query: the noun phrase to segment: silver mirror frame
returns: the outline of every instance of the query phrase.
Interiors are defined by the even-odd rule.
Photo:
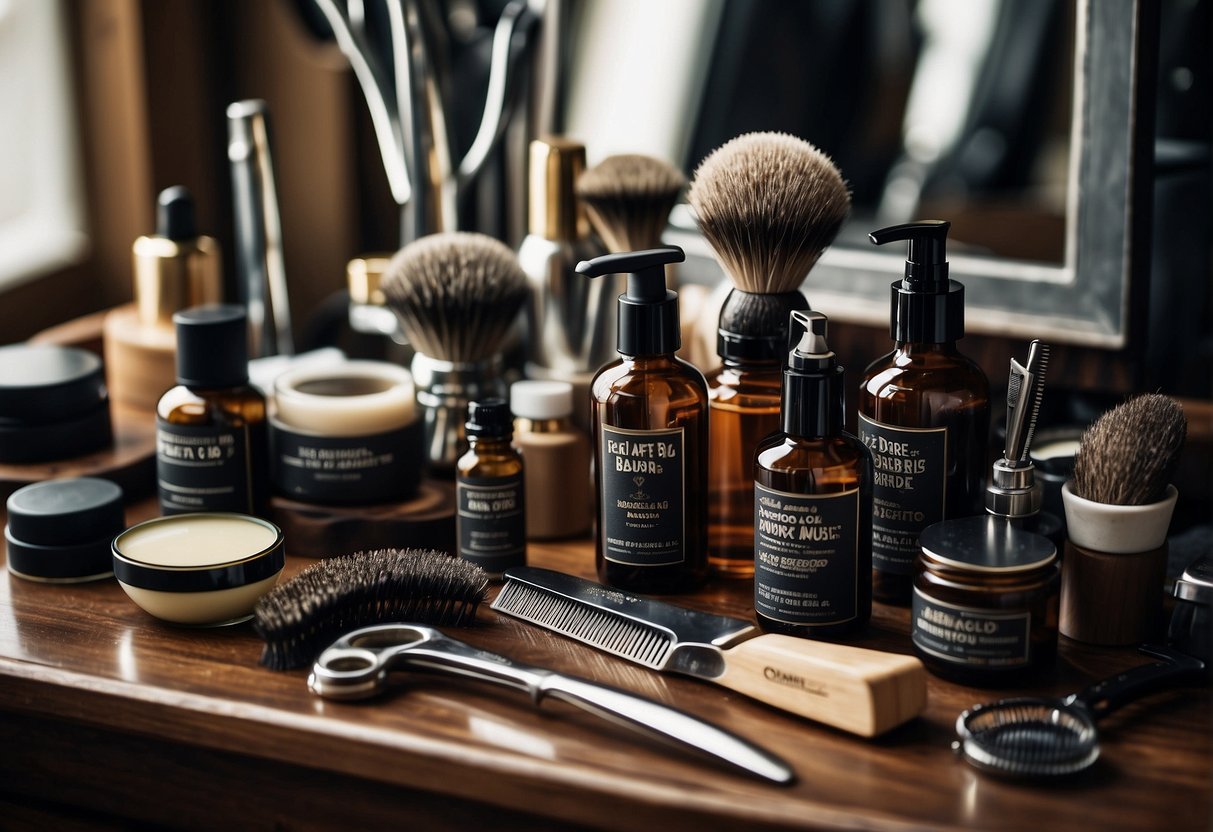
[[[1152,100],[1152,50],[1149,0],[1078,0],[1076,13],[1075,88],[1064,264],[1056,265],[959,254],[950,256],[950,276],[966,285],[966,331],[1110,349],[1126,348],[1138,314],[1131,297],[1143,297],[1149,258],[1149,209],[1153,130],[1152,107],[1138,106]],[[904,254],[836,246],[828,249],[803,285],[813,307],[839,321],[867,324],[888,324],[890,309],[890,283],[901,276]],[[666,241],[684,248],[689,256],[682,272],[689,280],[714,284],[724,276],[698,231],[675,222],[667,233]],[[1139,90],[1144,88],[1146,98],[1139,101]]]

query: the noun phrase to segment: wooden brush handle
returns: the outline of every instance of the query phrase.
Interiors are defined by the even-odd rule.
[[[726,669],[714,682],[775,707],[862,736],[876,736],[918,715],[926,706],[926,672],[921,662],[915,657],[773,634],[756,637],[724,652]]]

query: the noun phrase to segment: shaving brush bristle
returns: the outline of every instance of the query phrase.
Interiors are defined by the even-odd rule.
[[[446,232],[421,238],[401,249],[387,264],[381,286],[387,303],[400,317],[406,333],[417,350],[432,358],[462,364],[483,362],[498,354],[528,294],[527,280],[512,249],[490,236],[466,232]]]
[[[740,290],[751,293],[780,294],[796,290],[827,246],[833,241],[850,210],[850,194],[841,174],[828,156],[810,143],[787,134],[766,132],[740,135],[713,151],[696,169],[688,196],[699,226],[722,267]]]
[[[612,253],[650,249],[659,246],[671,211],[687,180],[682,172],[663,160],[640,154],[622,154],[610,156],[584,172],[578,179],[577,192],[584,205],[591,224]]]
[[[1115,505],[1144,505],[1162,499],[1186,437],[1187,423],[1181,407],[1175,400],[1160,394],[1145,394],[1126,401],[1099,417],[1084,433],[1075,456],[1072,489],[1079,497],[1096,502]]]

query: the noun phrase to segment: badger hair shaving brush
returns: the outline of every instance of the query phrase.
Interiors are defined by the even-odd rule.
[[[1187,422],[1180,405],[1165,395],[1149,394],[1135,397],[1102,415],[1084,434],[1075,457],[1074,476],[1062,489],[1068,535],[1063,571],[1060,632],[1073,639],[1101,645],[1121,645],[1139,642],[1157,636],[1161,622],[1169,524],[1178,494],[1170,481],[1186,436]]]
[[[577,184],[577,193],[585,207],[592,226],[612,253],[646,250],[659,247],[670,213],[687,180],[681,171],[663,160],[640,154],[611,155],[581,175]]]
[[[688,196],[702,233],[734,286],[725,300],[717,322],[717,352],[723,365],[708,376],[710,394],[709,548],[711,569],[724,577],[747,577],[753,573],[753,455],[758,442],[779,428],[781,361],[786,354],[789,312],[810,308],[799,287],[826,247],[833,241],[850,210],[850,197],[844,179],[828,157],[810,143],[783,133],[751,133],[735,138],[711,153],[696,170]]]
[[[433,473],[452,476],[455,463],[466,448],[464,424],[468,402],[487,397],[505,397],[507,388],[502,373],[502,349],[528,293],[527,281],[511,248],[492,238],[478,233],[450,232],[426,236],[406,246],[391,259],[384,273],[381,286],[388,305],[396,312],[416,352],[411,366],[417,388],[417,398],[424,420],[428,453]]]

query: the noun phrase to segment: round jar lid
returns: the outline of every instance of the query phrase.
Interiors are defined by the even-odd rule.
[[[27,486],[13,493],[7,500],[8,524],[5,530],[8,569],[19,576],[36,580],[67,582],[97,579],[112,574],[110,542],[124,527],[124,519],[121,488],[113,483],[93,477],[46,481]]]
[[[534,420],[561,419],[571,416],[573,409],[573,388],[570,383],[558,381],[527,380],[514,383],[510,388],[510,407],[516,417]]]
[[[96,354],[81,349],[49,345],[16,344],[0,347],[0,420],[26,425],[68,421],[80,415],[94,410],[107,399],[107,394],[101,360]]]
[[[919,541],[924,561],[960,571],[979,573],[1012,574],[1032,571],[1052,564],[1056,559],[1056,547],[1048,538],[1018,527],[1004,518],[986,515],[955,519],[933,524],[922,531]]]
[[[112,482],[96,478],[75,478],[45,481],[26,486],[14,492],[7,500],[8,528],[12,538],[39,546],[73,545],[105,538],[106,543],[125,528],[122,489]]]

